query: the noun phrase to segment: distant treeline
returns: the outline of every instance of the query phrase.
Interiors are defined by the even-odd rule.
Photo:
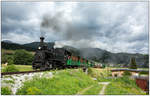
[[[33,56],[33,52],[30,52],[23,49],[13,50],[8,50],[2,49],[2,50],[1,64],[3,64],[7,63],[9,65],[14,65],[12,64],[21,65],[31,65],[34,57]]]
[[[11,43],[1,42],[1,47],[4,49],[14,50],[19,49],[24,49],[30,51],[35,51],[36,49],[29,46],[22,45],[14,43]]]

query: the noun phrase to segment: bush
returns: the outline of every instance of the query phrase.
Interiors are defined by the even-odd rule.
[[[19,70],[13,65],[9,65],[3,69],[3,72],[18,72]]]
[[[11,95],[12,93],[9,87],[2,87],[1,90],[1,95]]]
[[[2,61],[1,62],[2,64],[7,62],[7,60],[6,56],[2,56],[1,59]]]
[[[28,52],[29,51],[23,50],[17,50],[16,52],[15,50],[14,57],[14,64],[23,65],[31,65],[33,60],[33,55]]]
[[[1,57],[2,63],[10,62],[8,61],[13,61],[13,55],[2,55],[2,59]]]
[[[13,60],[9,59],[8,60],[8,65],[13,65],[14,64]]]
[[[149,71],[142,71],[138,73],[141,75],[143,74],[144,76],[144,74],[147,75],[149,74]]]
[[[88,75],[90,75],[92,77],[96,77],[96,75],[92,69],[93,68],[88,68]]]
[[[102,64],[102,68],[105,68],[107,66],[104,64]]]
[[[27,89],[27,94],[30,95],[41,95],[41,91],[40,93],[41,90],[35,87],[31,87]]]
[[[124,71],[123,76],[131,76],[131,73],[128,71]]]

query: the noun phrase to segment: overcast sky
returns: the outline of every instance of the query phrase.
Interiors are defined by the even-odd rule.
[[[52,41],[56,41],[57,46],[70,45],[79,48],[84,48],[88,47],[99,48],[116,53],[120,52],[139,53],[148,53],[148,6],[147,2],[82,2],[78,3],[74,2],[56,2],[58,3],[50,2],[2,2],[2,40],[10,40],[14,42],[22,44],[27,43],[38,41],[41,34],[40,31],[42,31],[42,35],[46,37],[46,41],[50,42]],[[41,24],[47,24],[46,26],[42,26]]]

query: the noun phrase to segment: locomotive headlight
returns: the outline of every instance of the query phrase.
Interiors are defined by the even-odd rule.
[[[41,47],[38,47],[38,49],[41,49]]]

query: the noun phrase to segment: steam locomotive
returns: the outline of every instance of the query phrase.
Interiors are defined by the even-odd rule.
[[[83,67],[93,67],[95,66],[95,62],[91,61],[88,60],[79,56],[76,56],[72,54],[72,53],[67,50],[63,48],[48,48],[47,44],[45,43],[44,42],[44,37],[40,37],[40,44],[37,51],[36,51],[33,62],[32,63],[32,67],[34,70],[41,69],[39,70],[44,70],[57,69],[55,68],[60,69],[68,68]]]

